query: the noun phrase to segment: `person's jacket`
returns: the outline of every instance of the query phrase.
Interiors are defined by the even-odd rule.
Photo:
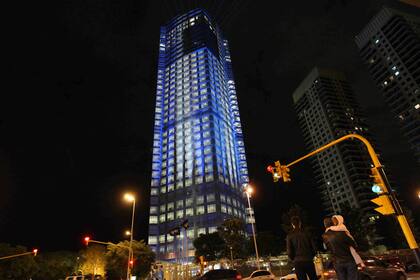
[[[333,257],[334,262],[339,263],[355,261],[353,257],[350,250],[350,246],[356,248],[356,245],[353,239],[348,236],[345,232],[341,231],[332,231],[330,230],[323,234],[323,241],[327,248],[331,253]]]
[[[294,262],[312,261],[316,253],[316,249],[314,244],[308,233],[301,229],[295,229],[287,235],[286,244],[287,242],[287,251],[289,259]]]

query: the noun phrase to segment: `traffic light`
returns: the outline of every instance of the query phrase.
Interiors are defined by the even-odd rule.
[[[282,177],[284,182],[289,182],[291,181],[289,171],[290,173],[290,169],[287,166],[283,165],[285,166],[281,166],[281,177]]]
[[[279,181],[279,179],[283,179],[283,182],[289,182],[291,181],[289,171],[290,173],[290,169],[285,165],[281,165],[279,161],[276,161],[274,167],[270,165],[270,166],[267,167],[267,171],[271,173],[272,173],[274,183]]]
[[[270,165],[267,167],[267,171],[272,174],[274,183],[275,182],[279,182],[278,181],[281,177],[281,166],[279,161],[276,161],[274,167]]]
[[[33,249],[33,251],[32,251],[35,257],[36,255],[37,257],[38,249]]]
[[[378,194],[384,193],[385,189],[386,191],[385,183],[383,180],[381,175],[377,167],[373,167],[372,169],[371,167],[371,173],[370,177],[374,178],[373,179],[373,182],[372,191]]]
[[[84,239],[84,242],[86,246],[88,246],[90,241],[90,237],[86,236]]]
[[[279,161],[276,161],[275,164],[275,168],[273,176],[274,177],[278,180],[277,181],[282,177],[281,165]]]
[[[130,267],[133,268],[134,262],[134,260],[130,260],[129,263]]]
[[[385,194],[378,196],[378,197],[371,200],[374,203],[380,207],[375,208],[375,210],[383,215],[390,215],[395,213],[395,211],[391,201],[388,195],[386,194]]]
[[[273,178],[273,181],[276,182],[278,181],[278,177],[277,179],[274,175],[275,171],[274,173],[274,167],[270,165],[268,166],[267,167],[267,171],[272,174]]]

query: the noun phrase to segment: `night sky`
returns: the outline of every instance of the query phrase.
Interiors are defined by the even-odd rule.
[[[135,239],[147,238],[150,176],[159,28],[172,17],[194,7],[204,7],[220,22],[225,36],[229,41],[248,159],[250,178],[257,190],[254,199],[258,230],[269,230],[281,235],[281,214],[293,204],[299,204],[310,213],[310,222],[320,226],[323,213],[309,161],[292,169],[290,184],[274,184],[264,168],[274,161],[289,162],[306,153],[291,97],[293,91],[314,66],[333,68],[345,72],[368,118],[372,133],[381,147],[386,166],[406,205],[416,213],[420,213],[420,203],[415,194],[420,187],[419,168],[397,126],[359,56],[354,37],[384,4],[420,13],[396,1],[337,0],[303,1],[259,1],[243,0],[209,1],[135,0],[119,1],[97,0],[47,2],[33,1],[24,4],[12,0],[4,10],[7,14],[3,43],[7,71],[0,101],[0,241],[48,250],[76,250],[82,248],[82,237],[87,233],[99,240],[117,241],[123,239],[123,231],[130,226],[131,207],[122,200],[123,191],[131,190],[139,194],[135,232]]]

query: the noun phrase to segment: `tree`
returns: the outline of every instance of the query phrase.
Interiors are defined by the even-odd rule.
[[[359,208],[353,208],[347,207],[343,209],[341,214],[344,218],[344,223],[350,232],[358,246],[358,250],[365,251],[373,247],[375,238],[376,237],[375,228],[374,224],[369,221],[365,213]]]
[[[275,236],[272,232],[259,232],[257,236],[256,235],[257,241],[259,254],[262,256],[279,255],[280,255],[283,249],[281,245],[285,242],[283,242],[279,239],[281,238]],[[252,240],[250,240],[249,245],[250,250],[253,251],[254,249],[254,245]]]
[[[308,232],[314,231],[312,227],[308,225],[308,220],[307,215],[304,209],[302,209],[299,205],[295,204],[285,213],[282,214],[282,229],[287,233],[292,232],[291,219],[294,216],[298,216],[302,222],[302,224]]]
[[[287,234],[292,231],[291,219],[294,215],[295,216],[299,217],[302,223],[302,228],[312,237],[315,244],[319,249],[320,239],[321,235],[318,227],[315,227],[308,222],[308,217],[307,213],[303,208],[296,204],[292,206],[291,206],[287,212],[282,214],[282,224],[281,224],[283,231]],[[285,243],[283,240],[282,244],[284,244],[283,250],[284,249],[285,251]]]
[[[107,276],[111,279],[114,277],[125,278],[127,271],[128,257],[128,253],[129,241],[123,241],[116,244],[107,246],[107,251],[106,255],[107,263]],[[132,274],[143,278],[149,273],[151,265],[155,259],[155,255],[153,251],[145,244],[143,240],[139,241],[133,240],[132,246],[134,259],[134,263],[132,271]]]
[[[0,279],[11,279],[16,280],[25,279],[25,280],[30,278],[37,272],[38,268],[36,263],[34,260],[34,256],[30,255],[29,255],[8,259],[0,260]],[[5,243],[0,243],[0,257],[23,253],[28,252],[27,248],[19,245],[15,247],[9,244]]]
[[[247,247],[248,239],[245,232],[245,225],[242,219],[235,218],[231,218],[225,220],[218,228],[218,232],[225,244],[224,249],[224,256],[230,258],[231,254],[231,249],[234,258],[242,258],[247,257],[248,253]]]
[[[84,275],[90,274],[95,275],[100,275],[104,276],[105,274],[106,258],[105,253],[106,255],[106,249],[104,246],[96,245],[95,244],[90,246],[86,249],[81,252],[81,259],[80,269]]]
[[[193,243],[195,250],[195,255],[198,259],[199,256],[204,256],[206,260],[210,261],[215,260],[221,257],[225,248],[225,242],[220,236],[218,232],[207,234],[202,234],[193,241]]]
[[[65,251],[59,251],[55,252],[48,252],[39,254],[35,259],[38,266],[38,270],[36,274],[31,278],[34,280],[50,280],[63,279],[67,276],[72,275],[77,273],[78,264],[79,258],[77,253]]]

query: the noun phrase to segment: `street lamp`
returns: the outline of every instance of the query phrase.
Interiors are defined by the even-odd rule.
[[[246,194],[247,198],[249,215],[252,230],[254,245],[256,256],[257,265],[257,269],[260,270],[260,266],[259,257],[258,251],[254,225],[255,221],[255,217],[254,217],[250,202],[250,199],[251,195],[254,191],[252,187],[248,184],[245,184],[244,186],[244,190]]]
[[[133,234],[134,220],[135,210],[135,206],[136,200],[134,195],[130,193],[126,193],[124,196],[124,199],[129,202],[132,202],[132,214],[131,225],[131,229],[129,232],[130,236],[129,251],[127,269],[127,280],[130,280],[131,276],[131,265],[133,262],[133,254],[132,250]],[[127,234],[128,230],[127,232],[126,230],[126,236]]]
[[[232,248],[233,250],[232,246],[228,247],[230,248],[231,264],[232,268],[233,266],[233,252]]]

